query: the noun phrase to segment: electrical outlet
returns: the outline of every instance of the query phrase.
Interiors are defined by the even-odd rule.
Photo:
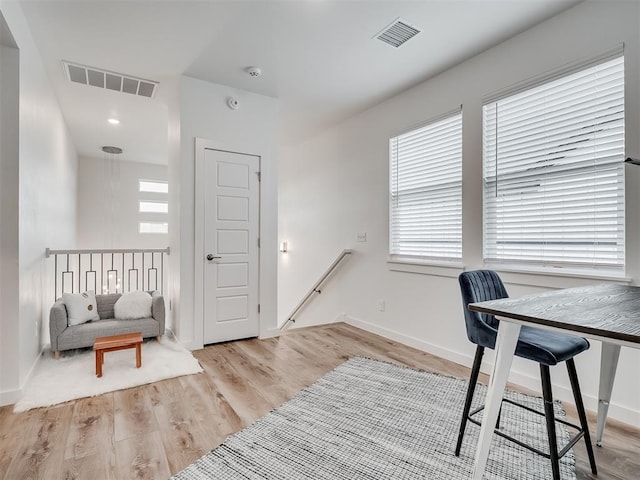
[[[358,232],[357,235],[357,242],[367,242],[367,233],[365,232]]]
[[[386,307],[384,299],[378,299],[377,304],[378,311],[383,312],[385,311],[385,307]]]

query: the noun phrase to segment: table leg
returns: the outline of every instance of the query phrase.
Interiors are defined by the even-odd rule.
[[[618,345],[602,342],[599,389],[596,440],[596,445],[601,446],[604,429],[610,401],[621,347]]]
[[[138,343],[136,345],[136,367],[139,368],[141,367],[141,345],[142,344]]]
[[[102,356],[102,351],[100,350],[96,350],[95,354],[96,370],[96,375],[98,378],[102,377],[102,361],[103,363]]]
[[[515,350],[521,327],[520,325],[502,320],[499,325],[495,351],[495,361],[491,375],[486,399],[478,445],[476,451],[473,480],[482,480],[488,457],[490,446],[504,391],[508,378]]]

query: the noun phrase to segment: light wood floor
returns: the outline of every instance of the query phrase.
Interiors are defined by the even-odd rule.
[[[248,425],[297,393],[351,356],[360,355],[376,358],[455,376],[468,377],[469,369],[344,324],[334,324],[290,331],[279,338],[243,341],[216,345],[194,352],[205,369],[205,373],[183,377],[14,415],[10,406],[0,408],[0,478],[13,479],[166,479],[221,443],[229,435]],[[578,479],[640,479],[640,431],[612,421],[607,426],[603,447],[595,449],[600,475],[591,477],[582,441],[576,448]]]

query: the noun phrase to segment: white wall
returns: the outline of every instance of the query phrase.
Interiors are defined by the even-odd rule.
[[[2,200],[0,204],[0,400],[2,400],[2,392],[18,386],[19,370],[8,367],[18,358],[18,343],[8,339],[18,338],[18,321],[4,321],[3,319],[18,319],[18,303],[15,292],[19,277],[18,268],[18,144],[19,132],[18,128],[19,94],[19,53],[12,38],[1,38],[6,44],[0,44],[0,196]],[[8,27],[0,14],[0,28],[4,37],[8,37]]]
[[[2,327],[2,364],[0,368],[0,404],[16,401],[20,389],[30,373],[40,352],[41,345],[48,342],[48,333],[44,332],[42,320],[48,315],[49,304],[45,290],[45,248],[73,248],[75,244],[75,229],[76,207],[75,196],[77,156],[51,85],[23,14],[19,2],[0,1],[0,8],[19,50],[19,147],[17,184],[19,206],[18,249],[8,254],[18,260],[19,276],[18,283],[2,286],[3,290],[8,288],[17,304],[17,315],[3,316],[0,320]],[[5,354],[5,347],[11,352],[10,359]],[[7,331],[12,333],[5,337]]]
[[[113,196],[110,192],[108,159],[96,158],[80,157],[78,164],[77,190],[78,194],[77,221],[77,248],[96,249],[121,248],[125,249],[164,248],[169,245],[168,234],[139,234],[139,221],[168,222],[168,214],[139,213],[139,200],[168,201],[167,194],[140,193],[138,183],[139,179],[168,181],[168,167],[164,165],[127,161],[121,161],[118,168],[119,172],[113,179]],[[112,197],[116,198],[115,206],[111,204]]]
[[[279,172],[279,241],[288,240],[290,252],[279,256],[279,322],[283,322],[298,301],[343,248],[355,248],[355,253],[298,319],[298,326],[342,320],[470,366],[474,348],[466,339],[457,277],[461,269],[415,267],[416,273],[392,271],[388,262],[388,138],[463,104],[463,225],[464,265],[467,270],[482,267],[482,175],[481,100],[483,96],[568,63],[603,53],[625,42],[627,155],[640,156],[639,136],[640,124],[639,40],[640,5],[635,2],[585,2],[305,142],[282,150]],[[640,351],[623,348],[610,415],[640,427]],[[627,167],[627,274],[639,279],[640,219],[636,214],[640,184],[640,168]],[[511,296],[597,281],[556,276],[504,273]],[[593,341],[591,350],[576,359],[587,407],[595,410],[600,345]],[[538,366],[516,359],[511,379],[521,384],[539,389]],[[554,369],[553,378],[559,398],[572,399],[565,369]],[[367,232],[367,243],[356,243],[356,232]],[[386,312],[377,311],[378,299],[385,299]]]
[[[196,318],[194,287],[196,281],[203,281],[194,278],[195,178],[195,138],[211,141],[218,148],[261,156],[262,177],[260,194],[261,210],[260,234],[261,242],[260,267],[260,336],[266,336],[276,334],[277,206],[277,174],[276,153],[278,110],[278,103],[276,99],[186,77],[164,82],[172,92],[167,93],[169,109],[169,141],[170,225],[179,226],[170,230],[171,272],[179,272],[179,278],[173,276],[170,297],[174,329],[181,342],[191,348],[202,348],[203,318]],[[239,110],[230,110],[225,103],[231,95],[240,101]]]

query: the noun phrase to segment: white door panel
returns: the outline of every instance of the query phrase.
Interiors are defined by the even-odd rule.
[[[220,162],[217,164],[218,172],[218,186],[230,187],[246,189],[249,188],[248,179],[249,173],[250,173],[247,165],[240,165],[232,163]]]
[[[217,300],[217,309],[218,323],[225,322],[232,320],[243,320],[247,318],[248,314],[248,297],[245,295],[239,295],[237,296],[231,296],[219,297]]]
[[[207,149],[204,156],[205,192],[204,252],[204,343],[206,344],[257,336],[259,332],[258,297],[258,263],[259,259],[258,238],[259,206],[259,186],[258,182],[259,158],[255,156]]]
[[[249,203],[247,198],[228,196],[218,196],[217,203],[218,221],[249,221]]]
[[[248,264],[244,263],[235,263],[233,264],[218,264],[217,288],[243,287],[248,287]]]
[[[218,246],[218,254],[249,254],[249,239],[247,230],[218,230],[217,234]]]

